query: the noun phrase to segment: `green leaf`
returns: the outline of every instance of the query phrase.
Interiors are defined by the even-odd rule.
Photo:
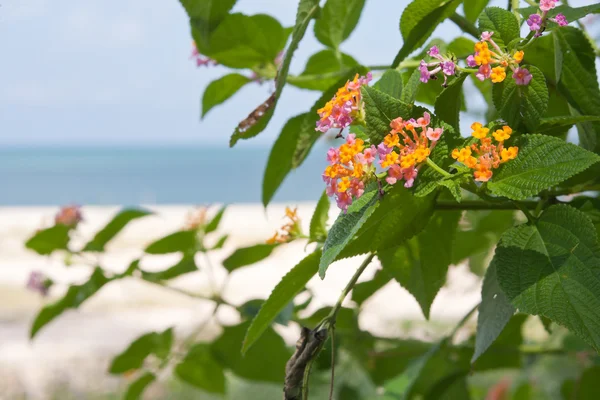
[[[396,99],[402,100],[401,99],[403,87],[403,79],[402,74],[398,71],[394,69],[387,69],[383,74],[379,80],[372,87],[383,93],[387,94]]]
[[[324,242],[327,236],[327,224],[330,205],[329,199],[325,191],[323,193],[318,202],[310,222],[309,234],[311,242]]]
[[[409,399],[409,394],[416,382],[428,363],[436,354],[440,349],[439,343],[431,348],[426,353],[410,363],[410,364],[404,372],[396,378],[388,382],[385,386],[385,394],[390,396],[385,399]]]
[[[313,54],[309,59],[303,72],[298,76],[292,77],[288,76],[288,83],[298,87],[307,89],[325,91],[338,81],[341,75],[345,75],[345,71],[360,64],[352,57],[343,53],[339,53],[339,59],[336,52],[330,49],[326,49]]]
[[[245,354],[256,342],[267,329],[280,312],[289,304],[300,291],[302,291],[310,279],[316,274],[321,256],[322,252],[318,250],[306,257],[286,274],[273,290],[250,325],[244,339],[242,346],[242,353]]]
[[[522,363],[522,354],[519,347],[523,344],[523,333],[522,335],[523,326],[529,316],[525,314],[516,314],[509,318],[506,324],[498,327],[500,330],[494,340],[484,353],[479,355],[476,361],[472,358],[472,369],[476,371],[482,371],[505,368],[520,368]],[[478,337],[476,337],[476,347],[475,351],[477,352],[477,343]],[[507,299],[505,300],[510,305]]]
[[[586,369],[585,369],[576,383],[569,381],[564,381],[567,382],[575,383],[569,387],[564,386],[561,391],[564,395],[563,399],[590,400],[596,400],[598,396],[598,383],[600,379],[600,366],[594,365]]]
[[[295,25],[292,34],[290,43],[286,51],[279,69],[277,73],[276,84],[273,103],[261,117],[258,122],[246,129],[240,130],[240,126],[237,127],[232,136],[230,142],[232,148],[239,139],[247,139],[255,136],[264,130],[272,116],[281,93],[286,82],[289,69],[293,55],[305,33],[309,23],[316,15],[319,9],[319,0],[300,0],[297,12]]]
[[[113,359],[109,368],[109,373],[114,374],[120,374],[132,370],[140,369],[143,365],[144,361],[148,355],[153,354],[162,359],[166,358],[170,352],[173,339],[173,332],[171,327],[161,333],[153,332],[145,334],[139,337],[134,341],[121,353]]]
[[[361,89],[366,116],[366,132],[372,143],[380,143],[383,139],[390,129],[390,122],[397,117],[407,118],[411,112],[412,106],[401,101],[391,96],[372,87],[362,86]]]
[[[184,274],[194,272],[198,270],[194,260],[194,256],[190,257],[185,257],[173,266],[165,270],[157,272],[148,272],[142,271],[142,278],[147,281],[156,282],[164,281],[172,279]]]
[[[151,254],[165,254],[177,252],[182,252],[187,253],[195,251],[197,245],[196,230],[182,230],[184,231],[179,231],[166,236],[150,244],[145,250],[146,253]]]
[[[578,123],[585,122],[595,122],[600,121],[600,116],[586,115],[573,115],[569,116],[559,116],[543,118],[540,119],[540,124],[536,130],[538,133],[542,133],[563,127],[569,128]]]
[[[319,266],[319,276],[323,279],[329,266],[352,239],[359,229],[373,213],[379,204],[378,193],[377,189],[366,192],[348,208],[347,212],[341,214],[336,220],[331,228],[324,244],[323,251]]]
[[[564,15],[569,23],[574,22],[590,14],[596,14],[600,13],[600,3],[590,5],[581,7],[572,7],[565,5],[560,5],[548,11],[548,17],[553,17],[560,13]],[[517,9],[526,20],[530,15],[538,12],[539,8],[537,7],[526,7]]]
[[[496,250],[494,261],[497,268],[497,275],[500,286],[511,302],[519,311],[535,315],[542,315],[567,328],[593,347],[596,351],[600,350],[600,248],[595,228],[590,220],[584,213],[566,205],[556,205],[548,208],[533,225],[521,225],[511,229],[504,234]]]
[[[105,245],[111,240],[131,221],[152,214],[151,212],[137,209],[125,209],[120,212],[101,230],[96,234],[92,240],[85,245],[83,251],[92,251],[101,252],[105,250]]]
[[[478,18],[483,10],[489,2],[489,0],[463,0],[464,7],[463,5],[464,9],[465,17],[471,22],[475,22]]]
[[[196,43],[200,49],[207,46],[210,38],[210,35],[228,13],[235,4],[237,0],[180,0],[180,2],[185,9],[196,32],[195,38],[197,42]]]
[[[463,91],[463,84],[468,74],[462,74],[451,81],[435,100],[435,112],[436,116],[453,127],[456,131],[460,130],[459,118],[461,102],[461,98]]]
[[[222,262],[223,266],[230,272],[242,267],[253,264],[267,258],[278,245],[279,244],[259,244],[252,246],[238,249]]]
[[[323,44],[336,50],[342,42],[348,38],[356,26],[361,15],[365,0],[327,0],[321,12],[320,17],[315,21],[314,32],[317,39]]]
[[[411,53],[423,44],[439,24],[445,19],[452,15],[462,0],[414,0],[403,11],[400,21],[400,29],[404,42],[391,67],[395,68]]]
[[[68,244],[70,239],[69,234],[71,228],[63,224],[57,224],[55,226],[45,229],[39,231],[25,243],[25,247],[36,252],[41,255],[49,255],[58,250],[68,250]]]
[[[415,68],[412,73],[408,75],[408,78],[404,81],[403,90],[400,99],[403,102],[407,104],[412,104],[415,102],[419,89],[421,88],[422,82],[420,82],[420,72],[418,68]]]
[[[211,220],[211,221],[207,223],[204,229],[205,234],[211,233],[217,230],[226,209],[226,206],[222,206],[219,210]]]
[[[520,38],[520,30],[518,21],[513,13],[504,9],[497,7],[486,7],[479,18],[479,32],[489,31],[494,33],[493,38],[500,48],[505,46],[515,39]]]
[[[352,300],[360,306],[369,298],[388,283],[391,279],[391,277],[384,269],[379,269],[371,280],[360,282],[355,285],[352,291]]]
[[[515,309],[510,302],[500,287],[496,273],[496,266],[493,262],[487,269],[482,288],[482,301],[479,307],[475,348],[471,361],[473,363],[491,346],[501,333],[515,312]]]
[[[86,300],[92,296],[106,284],[110,281],[104,274],[100,268],[95,268],[92,274],[86,283],[79,285],[74,285],[70,286],[65,296],[56,302],[42,308],[36,317],[32,325],[29,337],[33,338],[40,329],[57,317],[69,308],[77,308]]]
[[[207,250],[217,250],[223,248],[223,247],[229,236],[228,234],[224,234],[224,235],[220,237],[214,245]]]
[[[244,319],[254,319],[259,313],[261,309],[265,302],[265,300],[261,299],[253,299],[236,308]],[[277,314],[273,320],[273,322],[278,324],[287,326],[292,318],[294,314],[294,309],[295,307],[293,301],[290,301],[283,309],[282,311]]]
[[[525,86],[517,85],[515,80],[507,78],[503,82],[494,84],[492,89],[494,105],[501,115],[506,121],[508,125],[517,130],[522,122],[530,131],[535,131],[541,118],[546,112],[549,100],[549,93],[544,74],[537,68],[533,66],[527,66],[532,75],[532,79],[529,84]]]
[[[291,355],[284,341],[272,328],[268,327],[262,335],[244,355],[239,352],[240,346],[250,325],[250,320],[237,325],[224,327],[222,335],[210,344],[212,354],[217,361],[238,376],[250,380],[272,382],[280,384],[284,380],[285,372],[285,366]]]
[[[210,393],[217,393],[224,394],[226,389],[224,372],[222,366],[214,359],[208,344],[200,343],[193,346],[188,352],[183,360],[175,368],[175,375],[180,379],[187,383]]]
[[[487,184],[492,193],[499,196],[504,196],[514,200],[522,200],[535,195],[542,191],[560,183],[572,176],[583,171],[600,160],[599,156],[574,145],[553,137],[542,135],[522,135],[518,141],[519,153],[516,159],[507,162],[493,177],[491,181]]]
[[[211,82],[205,89],[202,100],[202,118],[206,115],[210,109],[224,102],[230,98],[246,84],[252,81],[249,78],[240,74],[234,74],[229,74]]]
[[[154,382],[156,378],[154,374],[150,372],[147,372],[130,384],[124,397],[127,400],[138,400],[144,391],[150,384]]]
[[[460,216],[460,212],[445,212],[435,213],[423,231],[414,238],[405,244],[382,251],[378,253],[383,269],[393,277],[417,299],[425,317],[429,318],[430,307],[438,292],[445,282],[448,269],[452,259],[453,240]]]
[[[473,40],[463,37],[458,37],[453,40],[449,43],[447,47],[447,51],[452,54],[458,59],[463,59],[467,57],[472,54],[473,55],[475,42]],[[465,0],[466,2],[471,0]],[[487,4],[487,0],[483,0],[486,2]]]

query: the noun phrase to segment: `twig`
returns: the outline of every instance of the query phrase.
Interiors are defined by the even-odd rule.
[[[455,13],[448,18],[453,22],[466,33],[470,34],[472,36],[479,41],[479,31],[475,25],[468,20],[463,16],[457,13]]]
[[[352,277],[342,292],[337,302],[329,314],[324,321],[328,321],[331,325],[335,325],[336,318],[338,313],[341,308],[343,302],[346,297],[353,288],[359,278],[366,268],[374,258],[375,254],[370,254],[363,262]]]
[[[455,336],[457,332],[468,320],[474,313],[477,310],[481,303],[477,303],[456,325],[448,336],[449,339],[451,339]]]
[[[330,385],[329,400],[333,399],[334,386],[335,374],[335,326],[332,325],[330,329],[331,343],[331,374]]]

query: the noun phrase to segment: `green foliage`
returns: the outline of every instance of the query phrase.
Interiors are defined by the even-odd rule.
[[[336,50],[341,43],[349,37],[357,24],[366,0],[327,0],[321,11],[320,17],[316,21],[314,27],[314,32],[317,39],[323,44]]]
[[[200,343],[193,346],[188,352],[185,357],[175,368],[175,375],[182,380],[187,383],[210,393],[225,393],[226,386],[225,383],[225,375],[222,367],[214,358],[211,352],[210,345],[202,343]]]
[[[463,0],[463,4],[465,16],[470,22],[475,22],[489,2],[489,0]]]
[[[223,266],[230,272],[242,267],[256,263],[268,257],[278,245],[276,244],[259,244],[253,246],[237,249],[236,251],[223,261]]]
[[[106,244],[111,240],[129,223],[134,220],[152,214],[149,211],[133,209],[125,210],[120,212],[102,229],[96,234],[92,240],[85,245],[83,251],[94,251],[99,252],[104,251]]]
[[[306,285],[311,278],[316,274],[321,256],[321,251],[316,251],[306,257],[286,274],[272,292],[261,308],[258,314],[253,320],[244,339],[241,352],[245,354],[270,325],[277,316],[293,299]]]
[[[346,54],[340,53],[339,55],[334,50],[326,49],[313,54],[308,60],[304,70],[299,76],[293,77],[289,77],[288,82],[293,85],[301,88],[324,91],[339,81],[339,75],[334,73],[339,71],[343,72],[359,65],[359,63],[352,57]]]
[[[202,100],[202,118],[206,115],[210,109],[226,101],[242,88],[243,86],[251,81],[249,78],[243,75],[234,73],[235,74],[229,74],[211,82],[206,88]]]
[[[400,21],[400,30],[404,41],[402,47],[393,62],[392,68],[396,67],[411,53],[424,43],[434,30],[443,20],[452,15],[461,2],[460,0],[414,0],[403,11]]]
[[[522,312],[544,316],[561,325],[566,327],[596,349],[600,349],[600,331],[598,327],[600,304],[600,288],[598,271],[600,271],[600,250],[595,228],[590,220],[584,213],[566,205],[559,205],[548,208],[534,224],[517,226],[504,234],[496,250],[494,261],[500,286],[513,305]]]
[[[379,252],[379,256],[383,269],[394,278],[415,297],[420,305],[425,317],[429,318],[430,307],[440,288],[444,285],[448,269],[452,259],[453,238],[457,227],[460,216],[460,212],[452,212],[442,211],[432,216],[424,230],[405,244]],[[440,236],[444,240],[439,240]]]
[[[100,268],[95,268],[88,281],[80,285],[74,285],[70,286],[66,294],[59,300],[42,308],[31,325],[30,336],[32,338],[38,333],[40,329],[60,315],[67,309],[79,307],[82,303],[92,296],[106,284],[111,280],[104,275]]]
[[[153,282],[158,282],[173,279],[181,275],[188,273],[197,271],[198,269],[195,263],[193,256],[184,256],[179,262],[165,270],[157,272],[148,272],[142,271],[142,279]]]
[[[172,328],[170,328],[160,333],[154,332],[148,333],[141,336],[134,341],[120,354],[113,359],[109,369],[110,374],[121,374],[132,370],[136,370],[141,368],[146,358],[152,354],[161,359],[165,359],[170,353],[173,340],[173,333]]]
[[[197,241],[196,237],[197,233],[193,230],[181,230],[166,236],[152,243],[146,247],[145,252],[149,254],[165,254],[179,252],[187,253],[196,251],[197,245]]]
[[[522,200],[535,195],[542,191],[560,183],[572,176],[583,171],[600,160],[598,156],[579,147],[556,138],[543,135],[524,135],[518,140],[519,152],[518,157],[504,165],[488,184],[489,189],[498,196],[504,196],[514,200]]]
[[[141,376],[132,383],[130,384],[124,397],[125,400],[138,400],[146,388],[156,380],[156,378],[154,374],[150,372],[147,372]]]
[[[586,6],[578,7],[571,7],[567,5],[561,4],[552,9],[547,13],[548,17],[553,17],[560,13],[564,15],[569,23],[574,22],[590,14],[596,14],[600,13],[600,4],[594,4]],[[518,8],[519,13],[526,19],[532,14],[537,13],[540,7],[534,7]]]
[[[209,46],[210,35],[220,23],[228,14],[238,0],[180,0],[190,19],[190,22],[195,33],[194,37],[197,45],[202,51]]]
[[[493,32],[493,40],[501,47],[507,45],[514,40],[520,37],[519,23],[513,13],[498,7],[486,7],[479,18],[479,28],[480,32],[486,31]]]
[[[543,73],[537,68],[533,66],[527,66],[533,78],[529,85],[523,86],[517,85],[515,80],[508,77],[502,82],[493,85],[493,98],[495,107],[510,126],[517,130],[522,123],[530,132],[534,132],[538,126],[541,118],[545,113],[547,109],[549,100],[549,93]]]
[[[390,130],[390,122],[397,117],[407,118],[411,112],[412,106],[372,87],[362,86],[361,90],[365,105],[366,119],[366,126],[365,131],[372,143],[380,143]]]
[[[462,86],[465,80],[468,75],[464,74],[449,82],[451,83],[438,95],[435,101],[435,112],[436,116],[451,126],[457,131],[460,129],[459,120],[462,92]]]
[[[49,255],[58,250],[68,250],[68,246],[70,238],[69,235],[71,228],[62,224],[58,224],[46,229],[44,229],[39,231],[25,243],[25,247],[36,252],[41,255]]]
[[[311,242],[325,242],[327,235],[327,224],[330,205],[329,199],[326,193],[327,192],[323,192],[318,202],[310,222],[309,235]]]
[[[392,69],[387,69],[383,74],[379,80],[372,87],[396,99],[401,99],[403,88],[403,80],[402,75],[399,71]]]
[[[213,232],[217,230],[225,212],[227,207],[223,205],[217,212],[211,220],[204,226],[203,230],[205,234],[208,234]]]
[[[358,304],[359,306],[363,303],[380,289],[388,283],[392,278],[390,274],[383,269],[379,269],[375,274],[375,276],[370,280],[356,284],[352,292],[352,300]]]

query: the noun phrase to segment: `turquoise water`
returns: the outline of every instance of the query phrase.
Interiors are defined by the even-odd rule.
[[[114,204],[126,205],[147,204],[174,204],[237,203],[260,202],[263,174],[270,148],[240,147],[234,148],[168,147],[125,147],[27,148],[0,149],[0,205],[56,205],[72,203],[91,205]],[[298,170],[292,171],[273,200],[287,202],[317,200],[324,188],[321,176],[325,163],[325,148],[315,147],[306,161]]]

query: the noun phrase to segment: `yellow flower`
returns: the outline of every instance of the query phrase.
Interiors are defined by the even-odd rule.
[[[395,152],[393,151],[386,155],[386,156],[384,160],[381,164],[382,167],[385,168],[389,167],[397,162],[399,155]]]
[[[499,66],[493,68],[491,73],[490,76],[493,83],[499,83],[503,81],[506,77],[506,73],[505,68]]]
[[[416,160],[413,154],[409,154],[404,156],[403,156],[400,162],[400,166],[405,169],[408,168],[415,166]]]
[[[452,157],[458,161],[462,163],[464,163],[467,158],[471,156],[471,151],[470,147],[466,147],[459,150],[460,149],[454,149],[452,153]]]
[[[391,133],[387,135],[386,135],[384,139],[384,144],[389,148],[391,148],[398,145],[399,143],[399,137],[397,133]]]
[[[350,180],[348,177],[344,177],[339,181],[338,186],[338,192],[346,192],[350,187]]]
[[[502,142],[509,139],[511,134],[512,134],[512,129],[508,126],[503,126],[503,128],[501,129],[496,130],[493,134],[494,139],[499,142]]]
[[[523,60],[524,54],[524,52],[522,51],[518,51],[514,53],[513,58],[517,63],[519,63]]]
[[[476,158],[472,156],[469,156],[465,158],[464,162],[463,162],[465,166],[472,169],[476,167],[477,163],[477,159]]]
[[[430,153],[430,149],[421,146],[416,149],[415,150],[413,154],[416,161],[418,163],[422,162],[428,157]]]
[[[477,164],[477,169],[474,173],[475,180],[482,182],[487,182],[492,177],[493,173],[488,167],[481,164],[479,164],[478,166]]]
[[[482,124],[478,122],[474,122],[471,126],[472,131],[473,129],[472,136],[478,139],[482,139],[486,137],[489,131],[489,129],[482,126]]]
[[[508,161],[516,158],[518,154],[518,147],[512,146],[514,147],[510,147],[507,149],[502,149],[501,154],[502,162],[506,162]]]

